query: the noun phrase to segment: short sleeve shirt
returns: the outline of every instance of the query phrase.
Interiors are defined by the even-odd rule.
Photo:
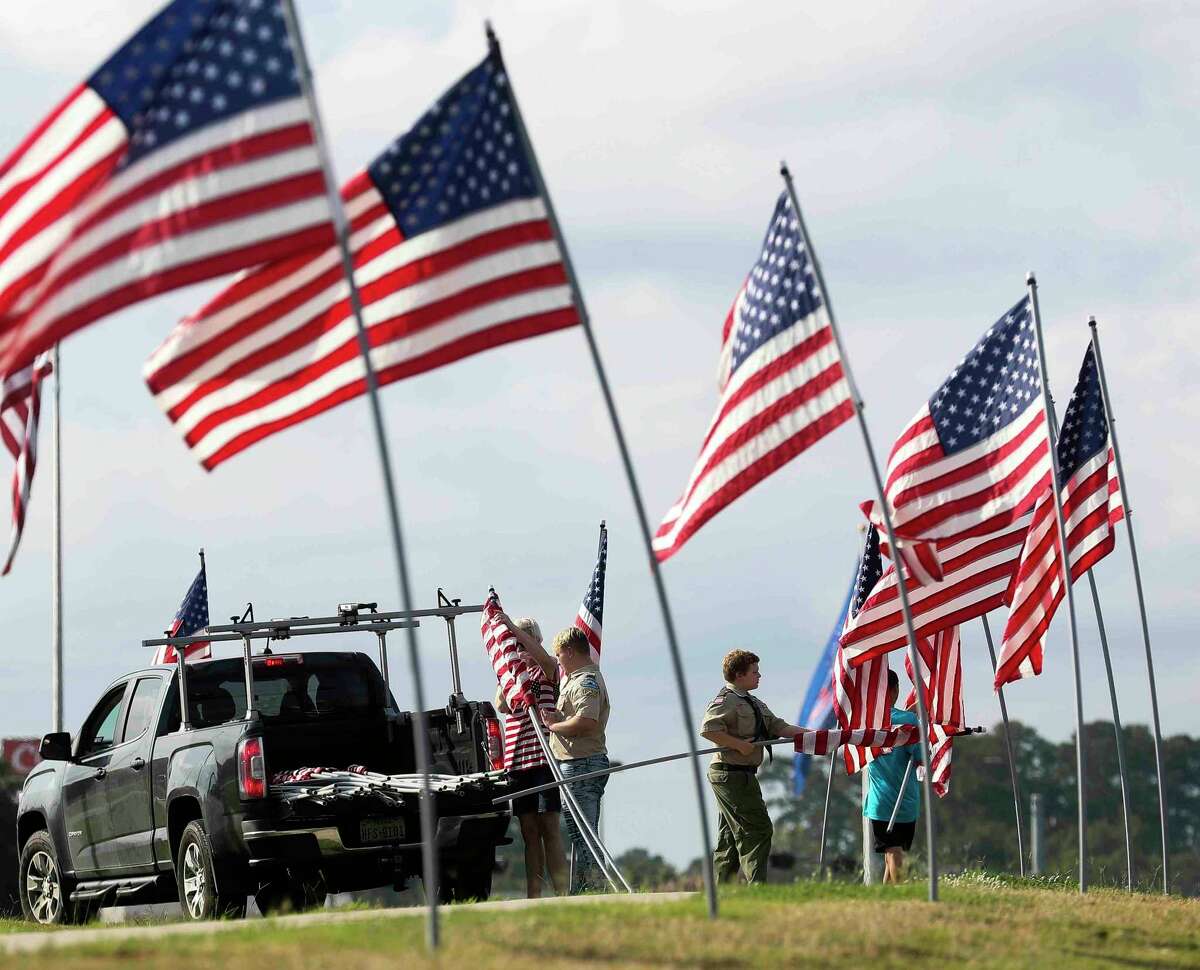
[[[610,712],[609,695],[597,664],[587,664],[574,671],[561,682],[557,708],[566,719],[578,715],[599,722],[599,733],[583,736],[563,737],[551,731],[550,736],[551,750],[558,760],[572,760],[606,753],[605,732]]]
[[[763,703],[746,692],[740,692],[727,683],[706,709],[700,733],[724,732],[744,740],[755,740],[757,718],[755,714],[756,705],[762,720],[762,724],[766,737],[771,739],[786,736],[790,725],[784,720],[778,717]],[[713,762],[757,767],[763,762],[764,748],[758,748],[749,756],[730,750],[724,750],[714,755]]]
[[[869,786],[863,809],[863,815],[873,820],[889,821],[899,798],[900,802],[896,815],[897,822],[915,822],[919,816],[921,787],[916,776],[915,768],[920,762],[920,746],[916,744],[898,746],[887,753],[877,756],[867,767]],[[914,713],[893,708],[891,712],[892,725],[916,725],[918,721]],[[901,794],[901,788],[910,761],[914,765]]]

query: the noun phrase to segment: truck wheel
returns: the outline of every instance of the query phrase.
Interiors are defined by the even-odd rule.
[[[281,878],[263,884],[255,894],[255,901],[260,911],[264,916],[303,911],[323,907],[327,896],[325,884],[320,875],[306,878]]]
[[[446,861],[442,869],[438,890],[439,900],[444,903],[474,901],[485,901],[490,897],[494,864],[494,849],[487,852],[462,856]]]
[[[222,917],[239,918],[245,916],[246,896],[217,892],[211,849],[202,821],[196,820],[189,823],[183,831],[176,854],[176,878],[181,907],[185,916],[192,920],[203,920]]]
[[[72,903],[69,898],[71,886],[64,882],[54,846],[47,831],[38,831],[31,836],[22,849],[19,864],[19,894],[23,914],[26,920],[45,925],[76,924],[86,922],[90,912],[86,904]]]

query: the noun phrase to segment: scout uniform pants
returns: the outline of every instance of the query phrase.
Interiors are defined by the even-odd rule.
[[[725,766],[715,763],[708,767],[708,780],[716,796],[719,812],[718,838],[714,856],[714,866],[718,880],[723,882],[736,880],[739,869],[744,870],[748,883],[765,882],[773,830],[756,775],[751,771],[730,770]]]

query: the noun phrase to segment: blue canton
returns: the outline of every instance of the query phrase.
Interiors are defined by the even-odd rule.
[[[1081,466],[1103,449],[1107,453],[1109,431],[1093,349],[1089,343],[1076,386],[1068,403],[1057,447],[1061,483],[1065,484]]]
[[[747,280],[741,312],[736,319],[732,339],[731,373],[736,371],[745,359],[773,338],[811,316],[822,302],[788,194],[784,191],[779,198],[758,259]]]
[[[182,137],[260,105],[300,95],[300,88],[280,0],[174,0],[149,22],[87,81],[119,117],[130,133],[130,146],[120,166],[125,167]]]
[[[456,83],[408,132],[398,138],[368,168],[368,173],[407,239],[498,204],[538,195],[533,166],[523,146],[507,78],[498,62],[490,56]]]
[[[950,455],[972,446],[1016,421],[1031,405],[1040,406],[1040,379],[1036,344],[1030,302],[1026,296],[989,329],[930,399],[930,411],[944,454]]]
[[[585,593],[582,607],[588,611],[598,624],[602,624],[606,564],[607,556],[607,531],[605,530],[601,537],[599,554],[590,585]]]
[[[862,556],[856,578],[850,612],[851,617],[856,616],[868,598],[881,577],[883,569],[880,551],[880,542],[878,532],[874,526],[869,526]]]
[[[171,634],[173,636],[190,636],[206,628],[209,623],[209,612],[205,569],[202,567],[189,589],[176,615]]]

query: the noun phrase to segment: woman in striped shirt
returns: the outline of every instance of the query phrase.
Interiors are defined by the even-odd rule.
[[[569,873],[560,831],[561,802],[558,789],[514,799],[512,810],[518,819],[524,843],[527,890],[529,898],[539,898],[546,871],[558,895],[565,895],[569,888]],[[505,717],[504,762],[514,788],[519,790],[548,783],[554,780],[532,725],[525,711],[515,714],[507,708],[501,689],[497,688],[496,707]],[[521,646],[542,669],[543,677],[537,688],[539,709],[553,711],[557,700],[558,671],[556,662],[544,648],[540,628],[536,620],[525,618],[514,621],[503,614],[500,619],[516,637]]]

